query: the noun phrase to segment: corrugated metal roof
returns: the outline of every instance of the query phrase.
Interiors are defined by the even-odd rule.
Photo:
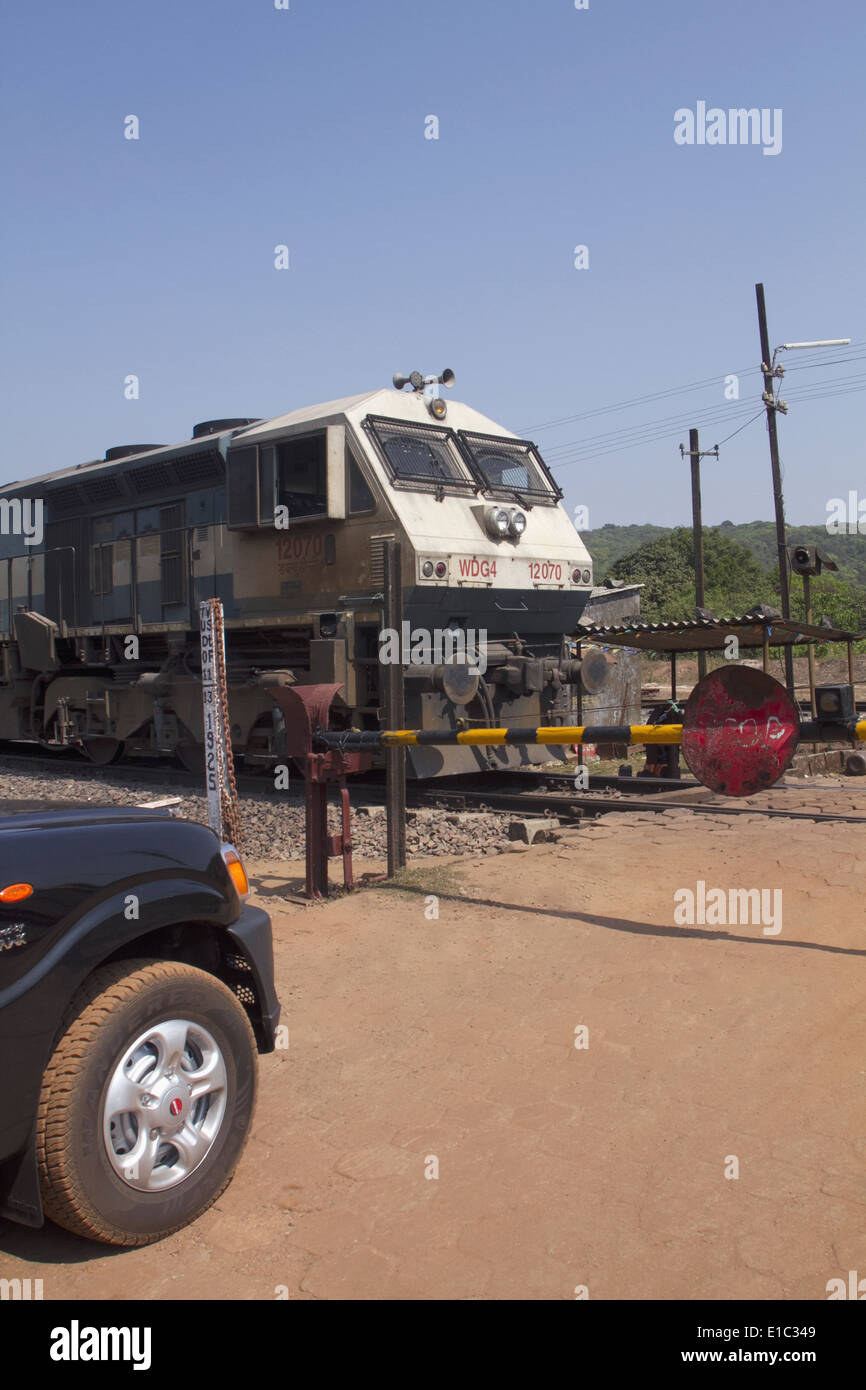
[[[864,635],[829,627],[811,625],[783,619],[776,611],[768,608],[760,608],[737,618],[698,618],[691,620],[652,623],[643,621],[607,626],[582,622],[572,637],[647,651],[683,652],[722,649],[728,637],[735,636],[742,647],[761,647],[767,633],[772,646],[793,645],[806,642],[826,642],[858,640]]]

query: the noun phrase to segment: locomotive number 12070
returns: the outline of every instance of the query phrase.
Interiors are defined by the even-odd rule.
[[[545,562],[529,562],[529,575],[531,581],[563,582],[563,567],[561,563]]]
[[[277,558],[279,563],[285,563],[293,561],[307,561],[321,558],[323,551],[323,539],[321,533],[313,534],[308,534],[277,536]]]

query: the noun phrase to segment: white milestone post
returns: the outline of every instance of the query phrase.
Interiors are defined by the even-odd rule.
[[[226,723],[224,627],[221,600],[213,599],[200,602],[200,635],[206,787],[209,826],[224,840],[231,838],[233,827],[227,825],[226,820],[231,819],[234,785],[233,769],[230,765],[231,756],[230,731]]]

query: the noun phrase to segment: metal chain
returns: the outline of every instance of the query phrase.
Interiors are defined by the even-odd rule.
[[[227,691],[227,678],[225,656],[224,619],[222,603],[214,600],[215,669],[220,702],[226,775],[228,786],[221,785],[221,807],[226,838],[237,848],[241,848],[241,826],[233,758]]]

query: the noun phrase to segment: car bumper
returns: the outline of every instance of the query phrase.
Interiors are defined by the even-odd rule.
[[[243,908],[239,918],[230,926],[229,933],[234,939],[240,952],[248,963],[255,982],[260,1028],[256,1033],[260,1052],[273,1052],[275,1045],[275,1036],[281,1009],[275,990],[272,932],[271,921],[267,913],[249,904]]]

